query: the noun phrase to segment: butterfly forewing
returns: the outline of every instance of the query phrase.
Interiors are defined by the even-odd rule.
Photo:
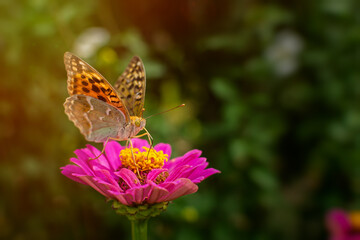
[[[64,104],[65,108],[65,112],[68,116],[70,120],[74,122],[75,126],[77,126],[88,141],[101,142],[106,141],[109,137],[116,138],[120,128],[126,123],[126,119],[124,114],[116,108],[102,101],[92,97],[83,95],[74,95],[67,98]]]
[[[66,52],[64,56],[64,61],[68,77],[67,84],[68,82],[68,91],[70,96],[78,94],[89,96],[107,103],[113,106],[124,114],[127,123],[130,120],[129,113],[116,90],[112,87],[104,77],[88,64],[84,61],[71,53]]]
[[[142,117],[143,110],[145,97],[146,79],[144,65],[139,57],[135,56],[131,60],[123,74],[120,76],[114,86],[118,93],[122,101],[126,107],[130,115],[131,116],[135,116]]]

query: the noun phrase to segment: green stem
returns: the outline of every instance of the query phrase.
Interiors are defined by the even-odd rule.
[[[131,221],[132,231],[132,240],[147,240],[147,227],[148,219],[144,219],[146,220],[133,220]]]

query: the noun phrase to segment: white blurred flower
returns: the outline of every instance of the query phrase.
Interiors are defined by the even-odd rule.
[[[299,35],[292,31],[288,30],[283,31],[278,33],[274,40],[266,50],[265,55],[266,58],[270,63],[273,67],[275,72],[278,76],[284,77],[289,75],[293,73],[298,67],[298,54],[302,51],[303,47],[303,42]]]
[[[110,38],[110,34],[106,29],[98,27],[93,27],[87,29],[79,35],[77,39],[75,41],[73,49],[75,54],[76,54],[83,58],[87,58],[93,56],[99,48],[103,47],[105,45],[109,42]]]

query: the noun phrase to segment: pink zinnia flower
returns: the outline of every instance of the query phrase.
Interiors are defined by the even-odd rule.
[[[360,212],[357,211],[348,213],[340,209],[333,209],[327,214],[326,219],[326,224],[330,234],[329,240],[360,240]]]
[[[198,189],[197,184],[206,178],[220,171],[212,168],[207,168],[208,164],[205,157],[200,157],[202,151],[198,150],[192,150],[180,157],[169,160],[171,153],[171,145],[162,143],[158,144],[149,152],[149,145],[146,140],[138,139],[133,139],[133,149],[123,147],[118,142],[112,141],[107,144],[105,149],[105,153],[98,158],[94,159],[102,152],[90,145],[83,149],[79,149],[74,152],[78,157],[69,159],[77,165],[70,164],[61,168],[64,175],[73,180],[90,186],[109,199],[115,200],[122,204],[129,206],[167,202],[188,194],[195,193]]]

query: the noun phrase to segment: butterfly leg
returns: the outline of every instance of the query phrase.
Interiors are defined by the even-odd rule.
[[[138,169],[137,164],[135,160],[135,157],[133,151],[133,145],[131,139],[127,139],[127,141],[126,146],[129,142],[130,144],[130,148],[131,152],[135,167],[136,167],[137,174],[140,180],[140,174]]]
[[[150,148],[147,155],[147,159],[149,156],[149,152],[150,154],[151,149],[153,149],[153,138],[146,128],[144,128],[142,129],[146,132],[145,133],[132,137],[133,138],[138,138],[142,137],[146,135],[148,138],[148,140],[150,144]]]
[[[144,132],[145,131],[148,138],[150,144],[150,148],[147,155],[147,160],[149,158],[149,154],[151,150],[152,148],[153,150],[153,138],[146,128],[144,128]]]
[[[110,139],[112,140],[116,140],[118,139],[114,138],[109,137],[104,143],[103,148],[101,152],[98,156],[94,158],[90,158],[89,160],[95,160],[99,158],[100,156],[104,154],[105,150],[107,144]]]
[[[146,135],[148,135],[148,133],[144,133],[136,136],[131,137],[133,138],[138,138],[142,137]]]
[[[139,138],[145,136],[147,136],[150,144],[152,147],[153,143],[153,138],[150,134],[146,129],[147,128],[142,129],[146,132],[145,133],[132,137],[133,138]]]
[[[120,139],[109,137],[104,143],[104,144],[103,148],[101,152],[98,156],[94,158],[90,158],[89,160],[93,160],[97,159],[102,155],[104,154],[106,146],[107,146],[107,144],[109,141],[110,140],[120,141]],[[126,145],[128,145],[128,143],[129,139],[128,138]]]

